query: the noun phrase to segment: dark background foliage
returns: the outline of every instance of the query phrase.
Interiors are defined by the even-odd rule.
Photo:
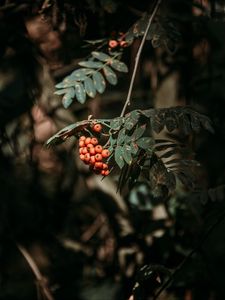
[[[188,191],[190,184],[186,179],[186,186],[178,183],[176,189],[168,194],[170,182],[166,184],[159,168],[151,170],[148,181],[141,177],[132,188],[121,186],[122,195],[116,192],[120,172],[116,171],[102,181],[83,166],[78,159],[76,140],[70,141],[61,146],[46,149],[42,146],[50,136],[63,127],[73,122],[84,120],[91,114],[98,118],[113,118],[119,116],[125,100],[134,63],[141,36],[136,36],[131,46],[124,50],[123,60],[129,67],[129,74],[118,73],[118,83],[116,87],[108,86],[105,93],[87,101],[83,105],[74,101],[67,111],[62,106],[60,96],[54,95],[54,86],[75,69],[80,59],[84,60],[97,46],[88,47],[84,40],[101,39],[111,40],[121,32],[132,30],[132,26],[144,13],[152,11],[153,1],[75,1],[1,1],[0,2],[0,300],[47,299],[42,287],[50,291],[54,299],[107,300],[128,300],[133,291],[136,300],[153,299],[162,286],[168,281],[167,289],[157,299],[225,299],[224,278],[225,259],[224,218],[225,173],[224,142],[224,113],[225,95],[224,74],[225,40],[224,1],[194,1],[178,0],[162,1],[158,17],[164,25],[145,44],[135,82],[130,110],[184,106],[189,106],[209,117],[212,121],[215,133],[203,132],[186,136],[181,130],[173,137],[186,144],[196,153],[196,158],[201,164],[201,168],[192,170],[198,179],[198,184],[193,191]],[[42,274],[42,280],[38,281],[21,248],[25,249]],[[163,131],[156,137],[165,138],[167,132]],[[168,25],[168,20],[173,21],[175,28]]]

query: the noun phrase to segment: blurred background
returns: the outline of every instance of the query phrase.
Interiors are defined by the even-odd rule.
[[[190,106],[212,118],[215,134],[203,133],[184,139],[196,153],[196,159],[202,164],[198,173],[199,191],[188,193],[186,188],[178,184],[175,192],[164,198],[152,192],[148,184],[141,180],[131,189],[125,188],[122,194],[117,192],[118,171],[103,180],[89,171],[79,160],[77,141],[72,138],[60,146],[47,149],[43,146],[47,139],[66,125],[86,119],[90,114],[97,118],[111,118],[119,116],[126,98],[137,51],[140,45],[140,38],[135,39],[130,47],[125,48],[122,60],[129,66],[129,74],[119,74],[118,84],[114,87],[108,85],[105,93],[87,101],[83,105],[75,101],[68,109],[62,108],[61,97],[54,94],[56,84],[76,68],[77,63],[97,47],[84,40],[104,39],[108,42],[126,31],[146,13],[150,13],[156,1],[143,1],[89,0],[81,1],[59,0],[14,1],[0,0],[0,300],[54,299],[65,300],[151,300],[165,277],[164,269],[155,266],[163,266],[170,271],[176,270],[172,283],[157,299],[178,300],[225,299],[224,279],[225,257],[224,219],[225,171],[224,115],[225,99],[225,1],[177,0],[162,1],[157,18],[164,24],[160,32],[155,32],[152,40],[145,43],[137,73],[129,110],[181,106]],[[130,296],[136,281],[139,285],[135,299]],[[179,268],[185,257],[196,247],[195,253]],[[208,236],[199,247],[199,242],[206,232]],[[144,276],[143,271],[149,270]]]

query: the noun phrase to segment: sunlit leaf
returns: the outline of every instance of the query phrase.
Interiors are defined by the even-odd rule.
[[[77,70],[76,70],[70,74],[69,78],[72,79],[77,80],[75,81],[80,80],[85,80],[87,78],[87,74],[86,76],[87,72],[86,73],[85,69],[79,69]]]
[[[83,84],[79,82],[76,82],[75,84],[75,88],[76,96],[77,100],[82,104],[86,101],[86,94]]]
[[[82,61],[78,63],[80,66],[88,68],[98,68],[96,69],[101,68],[104,66],[102,62],[86,61]]]
[[[74,88],[70,87],[72,88],[68,88],[66,94],[63,96],[62,101],[64,107],[67,108],[70,106],[73,101],[73,99],[75,96],[75,92]]]
[[[91,51],[92,56],[99,60],[103,62],[106,62],[110,60],[111,58],[110,56],[102,52],[93,51],[92,53]]]
[[[111,61],[111,67],[120,72],[128,73],[126,72],[128,72],[128,68],[125,63],[122,62],[118,60],[114,59]]]
[[[93,75],[93,79],[94,85],[97,91],[101,94],[105,91],[106,85],[105,79],[104,78],[100,72],[95,72]]]
[[[54,94],[59,95],[65,94],[68,90],[66,87],[65,89],[61,89],[54,92]]]
[[[106,78],[109,83],[113,85],[116,85],[118,80],[117,81],[117,76],[115,72],[109,67],[108,66],[104,66],[103,71]]]
[[[95,88],[93,80],[91,78],[87,77],[84,82],[84,87],[86,92],[89,97],[94,98],[96,95],[96,88]]]

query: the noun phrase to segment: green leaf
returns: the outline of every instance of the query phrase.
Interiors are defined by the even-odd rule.
[[[126,129],[124,128],[123,128],[119,131],[117,141],[118,146],[119,145],[121,145],[125,140],[126,136],[125,131],[126,133]]]
[[[84,40],[84,42],[94,45],[104,42],[106,39],[99,39],[95,40]]]
[[[65,108],[68,108],[71,104],[73,101],[74,95],[75,97],[75,92],[74,88],[70,87],[72,88],[68,88],[66,93],[63,97],[62,99],[62,103]]]
[[[136,155],[139,149],[137,143],[135,142],[131,142],[130,145],[131,149],[131,153],[134,155]]]
[[[74,85],[74,80],[73,80],[68,76],[66,77],[65,77],[63,81],[55,85],[55,87],[59,89],[64,88],[73,87]]]
[[[116,85],[118,80],[117,81],[117,76],[115,72],[109,67],[108,66],[104,66],[103,71],[106,77],[106,78],[110,84],[115,85]]]
[[[93,51],[92,53],[91,51],[92,56],[99,60],[103,62],[106,62],[112,58],[108,55],[102,52]]]
[[[135,110],[131,112],[127,114],[126,113],[125,120],[125,127],[127,130],[131,130],[137,123],[139,119],[140,113],[136,110]]]
[[[129,166],[132,162],[131,147],[131,146],[126,144],[125,145],[124,143],[123,148],[122,154],[125,161]]]
[[[96,69],[101,68],[104,66],[102,62],[86,61],[82,61],[77,64],[83,67],[90,68],[98,68]]]
[[[68,90],[66,87],[65,89],[61,89],[54,92],[54,94],[59,95],[65,94]]]
[[[123,154],[123,150],[122,146],[117,146],[115,149],[115,161],[121,170],[123,168],[125,163],[124,164]]]
[[[84,82],[84,87],[86,92],[89,97],[94,98],[96,95],[96,90],[92,79],[88,77],[87,77]]]
[[[106,85],[105,79],[104,78],[100,72],[96,72],[94,73],[93,74],[93,79],[94,85],[97,91],[101,94],[105,91]]]
[[[141,138],[136,142],[139,147],[146,150],[147,149],[151,148],[154,144],[154,142],[153,138],[149,137],[143,137]]]
[[[75,82],[75,88],[77,101],[78,100],[81,104],[85,103],[86,99],[86,94],[83,84],[79,82]]]
[[[87,77],[87,71],[84,69],[79,69],[74,71],[70,74],[69,79],[70,79],[82,81],[86,79]]]
[[[136,128],[133,133],[131,137],[133,141],[135,141],[139,139],[144,133],[146,129],[146,124],[145,124],[141,126]]]
[[[118,117],[113,119],[110,121],[110,128],[114,130],[119,130],[120,128],[123,123],[123,119],[122,117]]]
[[[144,110],[140,111],[141,114],[148,118],[155,116],[154,115],[154,109],[150,109],[148,110]]]
[[[118,60],[114,59],[114,61],[113,59],[110,65],[113,66],[111,67],[120,72],[128,73],[126,72],[128,72],[128,68],[126,64]]]

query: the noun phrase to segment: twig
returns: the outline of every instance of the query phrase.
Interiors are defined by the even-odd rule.
[[[190,252],[178,266],[171,275],[168,279],[162,286],[159,290],[155,295],[153,299],[154,300],[158,299],[159,295],[166,289],[173,279],[181,270],[188,260],[201,248],[203,244],[211,233],[225,218],[225,212],[223,212],[220,217],[216,220],[216,222],[211,225],[208,229],[205,234],[201,239],[197,246],[192,250]]]
[[[42,290],[43,294],[44,296],[45,294],[46,299],[50,300],[54,300],[54,299],[47,285],[46,279],[45,278],[41,273],[37,265],[29,253],[24,247],[19,244],[17,244],[18,249],[23,256],[24,258],[27,262],[36,278],[38,284]]]
[[[120,116],[123,117],[125,113],[127,107],[130,103],[130,100],[134,83],[135,77],[137,72],[137,68],[139,63],[141,53],[147,36],[149,29],[156,14],[160,4],[161,4],[162,0],[158,0],[155,5],[154,9],[150,17],[147,25],[145,31],[144,35],[141,41],[141,43],[135,58],[135,62],[134,69],[132,75],[130,84],[128,92],[126,101],[124,105]]]

